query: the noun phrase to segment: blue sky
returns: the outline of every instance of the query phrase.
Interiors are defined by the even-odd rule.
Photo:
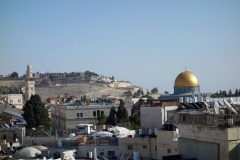
[[[31,64],[34,72],[44,73],[48,71],[53,72],[73,72],[90,70],[104,76],[113,76],[119,80],[127,80],[135,84],[150,89],[156,86],[160,92],[168,91],[172,94],[175,77],[186,68],[196,75],[200,83],[202,92],[215,92],[220,89],[225,90],[240,88],[240,0],[234,0],[228,1],[224,0],[180,1],[165,1],[161,0],[143,1],[113,1],[109,0],[97,1],[49,1],[1,0],[0,5],[0,74],[5,75],[16,71],[21,75],[25,73],[27,64]]]

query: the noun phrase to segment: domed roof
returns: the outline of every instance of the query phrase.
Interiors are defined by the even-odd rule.
[[[176,77],[175,82],[175,86],[199,86],[198,80],[196,76],[192,73],[188,71],[185,71],[181,73]]]
[[[32,157],[36,157],[36,154],[41,155],[41,151],[40,151],[37,149],[31,147],[27,147],[25,148],[24,148],[14,154],[14,158],[21,158]]]

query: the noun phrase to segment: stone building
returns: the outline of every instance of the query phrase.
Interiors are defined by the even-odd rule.
[[[23,141],[23,137],[25,137],[25,128],[11,128],[3,129],[5,128],[0,128],[0,141],[3,142],[3,141],[5,136],[6,139],[5,140],[8,142],[12,141],[14,142],[16,141],[16,137],[21,144]]]
[[[223,115],[203,114],[199,115],[183,114],[179,114],[179,122],[178,127],[180,135],[178,142],[179,154],[181,154],[183,159],[187,159],[194,158],[197,160],[211,160],[215,159],[222,160],[234,160],[239,159],[239,146],[240,138],[239,131],[240,133],[239,120],[240,119],[239,115]]]
[[[29,66],[28,64],[26,73],[25,86],[25,95],[24,93],[25,97],[24,96],[25,100],[25,101],[29,100],[32,94],[33,96],[35,93],[35,77],[34,79],[32,69],[30,65]]]
[[[2,95],[1,100],[8,103],[8,104],[12,104],[10,105],[14,106],[19,109],[22,109],[23,105],[23,98],[22,94],[8,94],[6,95]]]
[[[178,108],[176,100],[161,100],[163,101],[157,100],[151,100],[150,103],[142,104],[140,106],[141,127],[145,129],[154,128],[162,128],[164,123],[167,122],[167,112],[172,110],[176,110]]]
[[[81,124],[97,123],[97,116],[103,114],[107,115],[108,117],[111,107],[114,106],[117,111],[118,106],[113,105],[78,105],[75,101],[74,103],[64,104],[61,106],[55,105],[51,105],[51,114],[52,128],[55,129],[67,130],[68,129],[75,129],[76,125]],[[125,107],[127,108],[129,116],[131,113],[131,107]]]

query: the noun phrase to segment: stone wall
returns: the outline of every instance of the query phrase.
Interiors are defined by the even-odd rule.
[[[14,139],[15,135],[16,137],[21,144],[23,141],[23,137],[25,137],[25,128],[18,129],[12,128],[8,128],[10,129],[0,129],[0,141],[3,142],[3,135],[6,135],[6,141],[10,142],[11,141],[15,141]]]
[[[113,151],[115,152],[115,156],[120,156],[120,147],[118,146],[94,146],[94,148],[97,148],[97,154],[98,156],[105,155],[103,156],[108,157],[108,153],[109,151]],[[78,149],[77,153],[78,157],[84,157],[86,158],[89,152],[93,152],[93,146],[79,146]]]
[[[55,137],[24,137],[23,139],[23,143],[22,145],[26,147],[35,145],[35,142],[37,146],[40,146],[38,145],[43,146],[41,145],[49,147],[56,146],[57,146],[56,139]],[[61,139],[63,138],[58,138]]]
[[[53,105],[51,106],[52,128],[55,129],[59,129],[59,121],[60,123],[60,128],[65,130],[66,129],[75,129],[75,126],[78,124],[84,124],[95,123],[98,121],[97,120],[96,116],[93,116],[93,112],[95,112],[97,116],[98,110],[99,112],[99,116],[102,112],[103,113],[107,116],[108,116],[112,105],[99,105],[79,106],[57,106]],[[128,110],[129,116],[131,113],[131,106],[125,108]],[[60,120],[59,117],[59,111],[60,113]],[[117,111],[117,106],[115,108]],[[81,114],[82,112],[82,117],[80,116]],[[78,114],[79,116],[79,117],[77,116]]]
[[[160,130],[162,131],[157,131],[157,155],[158,159],[162,160],[162,156],[177,155],[178,153],[178,142],[175,135],[176,133],[177,135],[176,131],[168,131]]]
[[[156,138],[152,137],[143,137],[145,138],[139,137],[136,137],[132,138],[120,138],[119,140],[120,154],[125,154],[130,155],[128,154],[133,154],[133,151],[137,151],[140,153],[140,157],[142,158],[157,159],[157,154],[156,150],[157,142]],[[127,146],[132,146],[132,149],[128,149],[130,148]]]
[[[225,127],[215,127],[205,126],[186,124],[179,124],[178,127],[180,136],[183,138],[188,139],[195,140],[201,142],[208,142],[220,144],[219,145],[220,160],[225,160],[232,159],[229,157],[236,157],[237,160],[239,156],[237,151],[238,143],[238,142],[240,138],[240,127],[227,128]],[[212,145],[206,143],[205,145],[199,146],[201,150],[202,149],[201,147],[211,146]],[[187,153],[184,150],[178,153],[183,155]],[[208,154],[208,152],[206,153],[199,154],[199,155],[203,157],[204,155],[202,154]],[[215,149],[211,150],[210,148],[209,152],[213,151],[215,153]],[[179,142],[179,147],[182,145],[180,141]],[[200,160],[202,158],[201,157],[197,158]],[[196,155],[198,155],[198,154],[197,152]]]
[[[219,150],[220,144],[218,143],[204,141],[200,141],[192,139],[185,138],[179,137],[179,144],[178,149],[179,147],[179,152],[182,156],[182,158],[187,159],[196,158],[196,160],[216,160],[220,159],[220,156]],[[222,160],[224,158],[222,157],[221,157]]]
[[[144,128],[162,128],[162,126],[167,120],[167,111],[176,109],[178,107],[176,106],[169,106],[165,107],[140,107],[141,121],[141,127]]]

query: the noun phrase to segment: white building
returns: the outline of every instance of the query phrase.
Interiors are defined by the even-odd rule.
[[[23,98],[22,94],[8,94],[6,95],[2,95],[1,100],[8,103],[8,104],[12,104],[11,105],[16,107],[17,108],[22,109],[23,105]]]
[[[159,101],[161,100],[152,100],[151,103],[147,104],[141,104],[140,106],[141,126],[143,128],[162,128],[162,125],[167,122],[167,111],[175,110],[178,108],[177,103],[177,101],[171,100]]]

